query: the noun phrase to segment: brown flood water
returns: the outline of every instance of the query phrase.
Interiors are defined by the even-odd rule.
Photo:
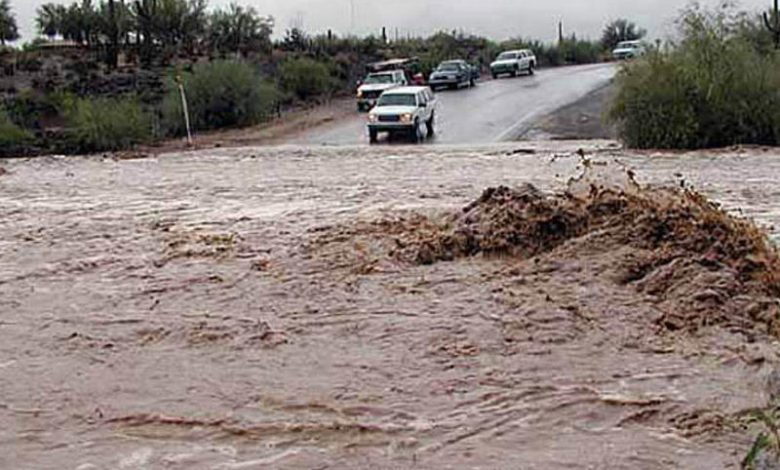
[[[778,343],[766,335],[706,325],[695,332],[660,330],[653,325],[664,307],[661,298],[614,281],[615,259],[602,249],[576,253],[565,247],[532,259],[467,257],[422,266],[386,257],[384,248],[344,227],[415,213],[434,216],[466,206],[490,186],[531,184],[544,191],[560,191],[580,167],[571,144],[538,144],[535,153],[513,152],[518,144],[480,147],[278,148],[223,150],[132,160],[101,158],[47,158],[2,162],[0,193],[0,468],[17,469],[447,469],[675,469],[737,468],[754,434],[735,418],[741,410],[765,405],[764,377],[778,364]],[[643,183],[677,184],[681,178],[727,208],[750,217],[780,237],[779,151],[758,149],[686,155],[629,155],[603,145],[593,158],[631,167]]]

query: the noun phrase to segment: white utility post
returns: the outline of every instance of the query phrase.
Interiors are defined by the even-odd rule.
[[[187,134],[187,142],[190,147],[193,143],[192,137],[188,105],[184,85],[181,76],[177,74],[176,79],[179,88],[181,99],[184,118],[185,125]]]

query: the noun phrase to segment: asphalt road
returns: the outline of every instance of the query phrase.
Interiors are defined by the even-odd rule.
[[[426,142],[439,144],[488,143],[515,140],[534,124],[538,119],[560,108],[576,101],[608,83],[616,74],[616,68],[612,63],[547,69],[537,71],[536,75],[483,81],[474,88],[455,91],[442,91],[437,93],[438,101],[436,136]],[[365,114],[356,113],[353,117],[308,132],[291,143],[309,145],[349,145],[366,143]]]

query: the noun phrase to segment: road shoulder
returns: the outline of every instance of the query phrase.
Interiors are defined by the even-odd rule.
[[[617,138],[616,128],[605,122],[605,115],[616,92],[614,84],[610,83],[590,93],[583,98],[551,113],[541,119],[518,139],[524,141],[555,140],[613,140]]]

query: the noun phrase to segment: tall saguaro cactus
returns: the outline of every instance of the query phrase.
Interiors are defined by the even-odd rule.
[[[780,9],[779,0],[774,0],[774,8],[771,13],[764,12],[763,16],[766,28],[773,34],[776,49],[780,49]]]

